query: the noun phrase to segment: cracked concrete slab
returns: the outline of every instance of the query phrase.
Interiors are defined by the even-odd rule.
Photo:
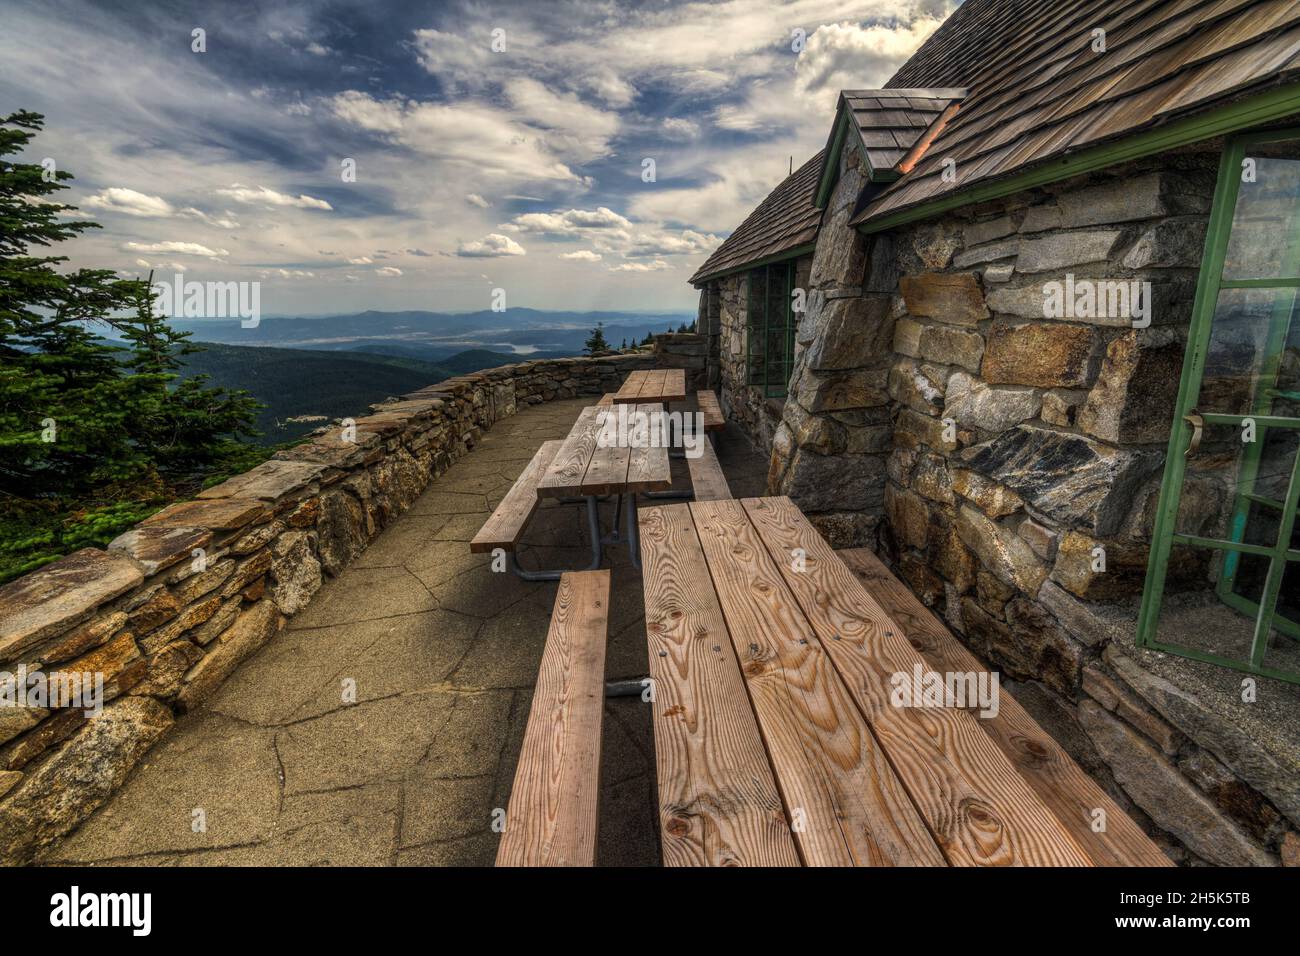
[[[46,862],[127,865],[492,865],[500,836],[490,829],[492,810],[507,807],[557,584],[525,582],[489,571],[490,555],[470,555],[467,543],[543,441],[565,436],[587,399],[529,407],[495,426],[472,451],[431,483],[410,511],[396,518],[355,562],[323,585],[307,608],[234,672],[205,706],[181,719],[120,790]],[[598,862],[604,865],[657,865],[659,858],[653,743],[648,705],[635,697],[607,700],[604,724]],[[640,577],[620,544],[604,552],[615,579],[606,677],[640,677],[648,671]],[[586,566],[590,556],[585,519],[577,507],[547,501],[528,530],[521,562],[529,567]],[[718,454],[735,492],[760,493],[767,462],[730,434]],[[613,525],[613,500],[601,504],[602,527]],[[345,678],[355,680],[356,704],[342,699]],[[194,809],[204,810],[206,833],[192,829]]]

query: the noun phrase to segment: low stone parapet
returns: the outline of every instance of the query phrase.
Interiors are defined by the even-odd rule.
[[[171,504],[100,549],[86,548],[0,587],[0,681],[11,675],[10,693],[0,701],[0,862],[11,865],[36,860],[110,797],[140,759],[181,714],[205,701],[240,663],[265,644],[310,602],[325,577],[337,575],[422,493],[427,484],[474,447],[483,432],[524,405],[615,391],[632,370],[657,367],[654,354],[635,354],[531,361],[462,375],[371,407],[369,415],[335,423],[250,470],[200,493],[195,500]],[[100,705],[96,715],[27,693],[11,707],[21,677],[94,674],[92,698]]]

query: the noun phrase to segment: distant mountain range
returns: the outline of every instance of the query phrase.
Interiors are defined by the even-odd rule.
[[[366,353],[409,357],[437,362],[469,350],[488,350],[501,353],[517,353],[520,359],[536,351],[575,354],[581,350],[594,325],[603,322],[606,338],[613,346],[641,341],[648,334],[673,330],[694,320],[694,313],[673,311],[660,313],[545,311],[512,307],[501,312],[446,313],[423,311],[387,312],[376,311],[321,317],[266,317],[254,328],[243,328],[238,319],[173,320],[175,327],[191,332],[195,341],[251,346],[334,351],[362,351]]]
[[[485,350],[467,350],[436,363],[405,355],[398,355],[238,346],[203,343],[204,350],[184,357],[186,365],[183,377],[208,374],[209,385],[246,390],[267,406],[256,420],[262,444],[273,444],[297,438],[336,418],[367,415],[369,405],[463,373],[520,361],[522,356]],[[528,359],[559,356],[557,352],[529,354]],[[325,420],[289,421],[302,416]]]

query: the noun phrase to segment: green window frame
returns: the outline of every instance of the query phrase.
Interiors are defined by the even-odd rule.
[[[1276,235],[1276,276],[1244,278],[1228,273],[1228,261],[1248,150],[1293,143],[1300,148],[1300,127],[1238,136],[1228,141],[1222,156],[1201,266],[1154,528],[1136,636],[1138,646],[1299,684],[1300,672],[1272,667],[1264,662],[1272,631],[1300,642],[1300,623],[1278,613],[1284,578],[1300,580],[1300,553],[1293,540],[1300,489],[1300,448],[1295,453],[1285,491],[1280,498],[1258,493],[1257,480],[1266,440],[1271,430],[1300,430],[1300,416],[1273,414],[1276,401],[1300,402],[1300,393],[1278,388],[1283,356],[1300,316],[1300,211]],[[1158,624],[1174,545],[1220,552],[1214,591],[1221,603],[1254,620],[1247,657],[1234,657],[1158,638]],[[1261,295],[1272,293],[1272,303],[1261,311],[1259,366],[1236,414],[1216,410],[1198,411],[1217,315],[1230,322],[1233,290],[1259,290]],[[1252,419],[1257,433],[1239,454],[1226,537],[1214,538],[1179,531],[1180,505],[1190,456],[1197,455],[1203,430],[1217,427],[1243,430]],[[1256,600],[1238,593],[1235,584],[1243,562],[1252,558],[1268,565]],[[1253,509],[1266,509],[1278,528],[1273,544],[1247,542],[1247,524]],[[1251,222],[1245,218],[1242,237],[1249,241]]]
[[[746,366],[748,385],[759,388],[764,398],[785,398],[793,367],[795,329],[796,325],[792,295],[795,288],[795,266],[792,259],[755,268],[748,273]]]

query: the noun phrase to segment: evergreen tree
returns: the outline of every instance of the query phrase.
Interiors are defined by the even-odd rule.
[[[68,257],[29,254],[33,247],[45,248],[99,226],[95,223],[63,218],[73,207],[41,200],[65,188],[70,173],[48,171],[41,165],[11,162],[3,157],[22,151],[43,125],[41,115],[23,110],[0,119],[0,491],[23,498],[65,493],[128,477],[140,463],[139,452],[122,439],[129,414],[114,350],[95,336],[85,323],[102,320],[129,306],[145,284],[121,279],[109,270],[56,271]]]
[[[154,311],[150,282],[99,269],[67,269],[67,257],[42,254],[47,248],[100,225],[69,217],[74,207],[45,200],[65,188],[72,174],[6,158],[24,150],[44,125],[40,114],[23,111],[0,117],[0,582],[83,546],[105,543],[119,532],[220,469],[242,469],[264,458],[267,450],[238,442],[250,434],[257,404],[245,394],[207,387],[202,377],[179,381],[180,357],[194,349]],[[125,349],[99,337],[96,327],[126,341]]]
[[[243,462],[245,447],[238,439],[257,436],[253,426],[260,405],[245,392],[206,387],[208,375],[181,379],[182,357],[203,350],[188,341],[192,333],[177,331],[155,310],[151,274],[145,290],[135,299],[135,314],[123,330],[123,338],[132,346],[128,365],[132,373],[127,381],[138,409],[130,424],[130,437],[149,462],[168,478],[184,478],[210,469]]]
[[[599,322],[592,331],[584,346],[584,352],[589,355],[593,354],[600,351],[609,351],[609,346],[604,336],[603,327],[603,322]]]

